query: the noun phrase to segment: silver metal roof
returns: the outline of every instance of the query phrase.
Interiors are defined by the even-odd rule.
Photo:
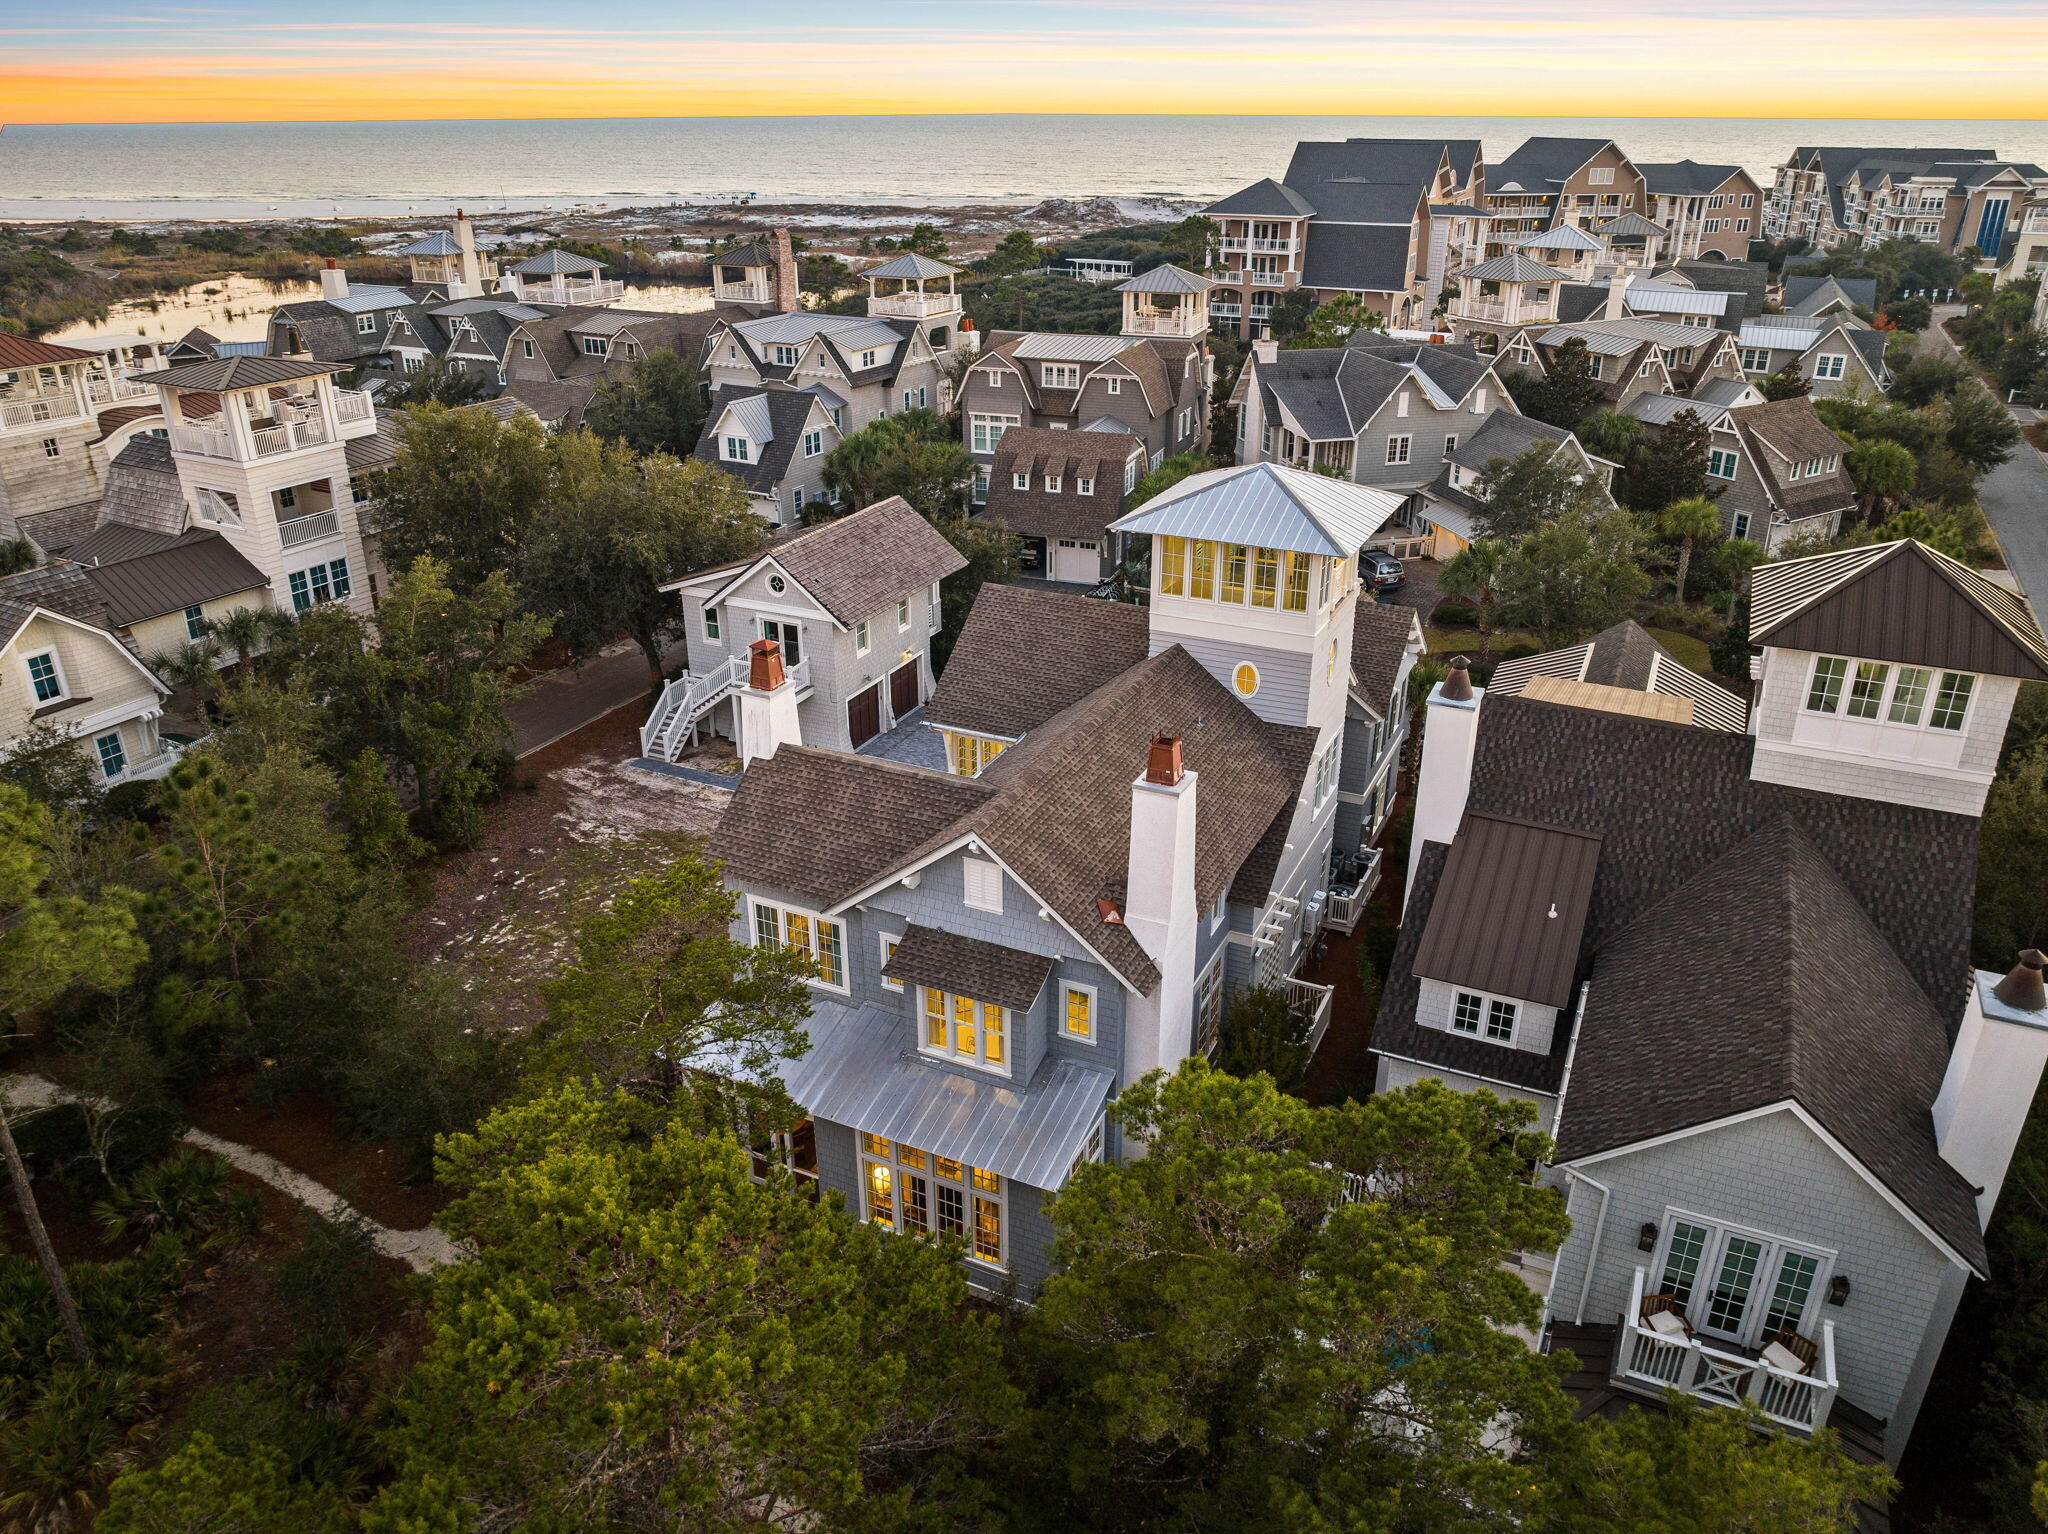
[[[1260,463],[1194,474],[1111,525],[1112,530],[1205,539],[1345,558],[1353,557],[1400,510],[1406,498],[1386,491],[1274,464]]]
[[[605,270],[601,262],[558,249],[551,249],[543,253],[520,262],[511,268],[512,272],[520,276],[576,274]]]
[[[396,249],[390,253],[399,256],[448,256],[461,254],[460,246],[449,232],[440,229],[412,243]]]
[[[903,339],[901,334],[882,320],[851,316],[839,316],[799,311],[738,322],[734,328],[756,344],[801,344],[822,333],[842,349],[860,350],[894,345]]]
[[[1816,344],[1825,332],[1809,323],[1762,323],[1750,319],[1741,326],[1738,339],[1742,346],[1786,350],[1804,351]],[[1782,321],[1786,316],[1774,317]]]
[[[1110,1071],[1067,1060],[1048,1064],[1028,1086],[922,1061],[909,1046],[912,1025],[904,1016],[877,1008],[822,1002],[815,1004],[807,1025],[812,1047],[802,1059],[785,1064],[782,1075],[789,1094],[815,1119],[836,1123],[990,1171],[1038,1189],[1055,1190],[1063,1184],[1080,1149],[1100,1119],[1115,1082]]]
[[[1590,341],[1597,334],[1625,340],[1632,344],[1650,341],[1662,346],[1683,349],[1695,347],[1716,340],[1720,333],[1712,328],[1685,326],[1667,321],[1641,317],[1627,317],[1613,320],[1597,319],[1568,323],[1546,332],[1543,338],[1545,344],[1560,344],[1550,338],[1560,330],[1567,336],[1577,335]]]
[[[746,436],[756,443],[768,443],[774,438],[770,402],[765,392],[734,400],[728,405],[726,413],[732,417]]]
[[[1091,334],[1029,333],[1015,345],[1012,355],[1020,359],[1090,363],[1106,361],[1138,342],[1135,338]]]
[[[401,289],[383,285],[353,284],[348,294],[325,300],[345,312],[357,314],[395,307],[409,306],[416,301]]]
[[[1573,225],[1561,225],[1552,229],[1541,231],[1515,242],[1518,249],[1545,249],[1590,252],[1604,251],[1604,244]]]
[[[1166,264],[1147,271],[1119,285],[1114,291],[1177,294],[1204,293],[1218,285],[1211,280],[1170,264]]]
[[[820,400],[828,409],[842,409],[847,405],[847,400],[822,384],[813,384],[805,388],[804,392],[810,393]]]
[[[1718,316],[1725,313],[1730,303],[1739,301],[1741,295],[1727,292],[1680,287],[1638,280],[1626,290],[1626,302],[1629,307],[1653,312],[1710,315]]]
[[[1560,325],[1545,330],[1537,339],[1546,346],[1560,346],[1573,339],[1581,340],[1595,355],[1626,355],[1642,344],[1642,339],[1607,331],[1591,330],[1571,325]]]
[[[908,280],[933,278],[961,274],[964,269],[915,253],[904,253],[858,274],[863,278],[899,278]]]
[[[1668,424],[1684,411],[1690,409],[1704,422],[1710,425],[1726,413],[1727,406],[1702,400],[1690,399],[1675,395],[1641,394],[1632,399],[1626,407],[1627,413],[1648,424],[1659,425]]]
[[[1566,275],[1520,254],[1509,253],[1454,273],[1458,277],[1517,283],[1561,283],[1567,280]]]

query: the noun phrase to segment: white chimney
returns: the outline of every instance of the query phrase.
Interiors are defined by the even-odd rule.
[[[1416,782],[1407,888],[1412,893],[1415,869],[1425,842],[1451,843],[1464,816],[1470,788],[1484,689],[1472,686],[1465,656],[1453,657],[1449,673],[1429,694],[1423,719],[1423,748]]]
[[[1609,286],[1602,317],[1608,320],[1624,319],[1626,310],[1625,297],[1630,281],[1629,273],[1624,269],[1618,269],[1610,275]]]
[[[323,298],[331,300],[345,298],[349,295],[350,289],[345,270],[341,268],[335,258],[329,256],[320,272],[320,281]]]
[[[1160,984],[1150,996],[1132,998],[1126,1009],[1125,1080],[1131,1080],[1156,1067],[1173,1072],[1192,1050],[1195,962],[1199,915],[1195,889],[1197,774],[1184,768],[1181,739],[1161,735],[1150,745],[1146,770],[1134,781],[1123,922],[1160,971]]]
[[[1990,971],[1975,971],[1969,997],[1932,1115],[1939,1154],[1975,1188],[1979,1226],[1987,1226],[2048,1060],[2048,996],[2044,996],[2042,972],[2048,961],[2039,950],[2022,951],[2012,972],[2002,979]]]
[[[1279,346],[1276,340],[1262,339],[1252,341],[1251,348],[1254,355],[1263,365],[1277,362]]]
[[[743,768],[754,760],[772,757],[782,744],[802,744],[795,682],[784,669],[779,643],[764,638],[750,644],[748,685],[736,692],[741,764]]]
[[[449,298],[453,299],[480,295],[484,289],[477,254],[473,225],[463,210],[458,209],[454,221],[454,236],[459,252],[460,280],[450,284]]]

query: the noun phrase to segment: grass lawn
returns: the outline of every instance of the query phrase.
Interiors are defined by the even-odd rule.
[[[1704,674],[1713,674],[1709,643],[1691,635],[1669,629],[1651,628],[1646,631],[1691,670]]]

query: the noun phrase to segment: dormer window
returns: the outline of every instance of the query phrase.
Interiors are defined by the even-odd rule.
[[[773,359],[776,365],[788,367],[796,365],[800,355],[799,348],[794,346],[777,344],[773,349]]]
[[[377,316],[373,313],[358,314],[356,327],[359,334],[371,334],[375,332],[377,325]]]
[[[1045,477],[1044,488],[1049,493],[1059,493],[1062,489],[1063,477],[1058,475],[1049,475]]]
[[[878,354],[876,350],[866,350],[860,353],[859,366],[863,370],[876,367]]]
[[[1502,1044],[1512,1045],[1519,1011],[1518,1003],[1459,990],[1455,994],[1451,1023],[1452,1031]]]
[[[1094,494],[1094,480],[1090,477],[1083,476],[1077,478],[1077,494],[1088,498]]]
[[[607,343],[604,337],[598,336],[584,336],[580,338],[582,352],[587,355],[603,356],[607,349]]]
[[[1957,732],[1963,728],[1974,687],[1975,675],[1828,656],[1817,657],[1805,704],[1806,711],[1902,726]]]
[[[1050,389],[1072,389],[1078,387],[1080,378],[1080,366],[1071,364],[1043,364],[1041,371],[1041,382],[1044,387]]]
[[[1117,395],[1122,392],[1123,378],[1116,376],[1109,376],[1104,379],[1106,394]]]
[[[746,463],[751,461],[751,444],[748,438],[740,436],[727,436],[723,438],[721,456],[726,461]]]
[[[1012,480],[1013,491],[1028,491],[1030,487],[1030,477],[1028,473],[1013,473]]]

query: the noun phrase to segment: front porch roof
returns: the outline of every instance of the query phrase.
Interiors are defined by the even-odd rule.
[[[1058,1189],[1101,1115],[1116,1082],[1110,1071],[1070,1061],[1047,1063],[1028,1086],[923,1061],[906,1045],[909,1025],[900,1013],[827,1001],[816,1004],[807,1025],[813,1047],[802,1059],[788,1064],[782,1073],[789,1093],[814,1118],[851,1127],[1046,1190]]]

